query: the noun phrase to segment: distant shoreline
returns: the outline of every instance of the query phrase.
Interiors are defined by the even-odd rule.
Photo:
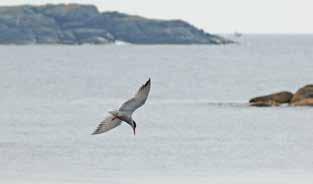
[[[116,12],[100,12],[95,5],[68,4],[46,4],[48,5],[31,6],[33,5],[5,6],[0,7],[0,44],[15,44],[19,45],[36,44],[61,44],[70,45],[93,44],[111,44],[117,41],[126,42],[134,44],[216,44],[214,45],[234,43],[233,41],[214,34],[207,33],[182,20],[170,20],[148,19],[143,17]]]

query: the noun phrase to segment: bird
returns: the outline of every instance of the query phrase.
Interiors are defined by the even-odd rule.
[[[135,121],[133,120],[132,115],[137,109],[144,105],[148,97],[151,87],[151,80],[149,77],[149,79],[146,83],[142,85],[134,96],[125,102],[120,106],[118,110],[109,111],[109,115],[106,116],[102,122],[98,125],[96,129],[92,134],[93,135],[100,134],[108,131],[119,126],[123,122],[125,122],[132,127],[133,131],[133,134],[136,135],[136,128],[137,126]]]

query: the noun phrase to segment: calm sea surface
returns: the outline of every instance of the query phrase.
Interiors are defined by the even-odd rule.
[[[224,184],[243,183],[313,183],[313,108],[293,108],[284,106],[275,108],[261,108],[249,107],[246,102],[252,97],[282,90],[296,91],[300,87],[313,81],[313,35],[252,35],[239,38],[240,44],[220,46],[139,46],[133,45],[89,46],[0,46],[0,183],[41,183],[124,184],[220,183]],[[131,129],[126,123],[108,133],[95,136],[90,135],[109,110],[115,109],[136,91],[150,76],[152,80],[151,93],[146,105],[134,114],[137,125],[137,135],[133,137]]]

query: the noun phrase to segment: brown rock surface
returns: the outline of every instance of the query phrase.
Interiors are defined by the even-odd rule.
[[[292,105],[299,106],[306,106],[304,105],[312,106],[313,104],[313,84],[309,84],[311,85],[307,85],[301,88],[296,92],[291,100],[290,104]]]
[[[293,97],[293,95],[291,92],[285,91],[281,91],[283,92],[274,93],[269,95],[257,97],[250,99],[249,103],[253,106],[278,106],[284,103],[289,103]]]
[[[290,105],[297,106],[313,106],[313,98],[308,98],[298,101],[295,102]]]

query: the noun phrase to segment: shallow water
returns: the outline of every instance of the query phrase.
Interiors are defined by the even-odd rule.
[[[294,108],[285,106],[273,108],[248,107],[247,100],[252,97],[282,90],[288,90],[294,92],[300,87],[313,81],[313,35],[252,35],[242,37],[239,45],[211,46],[141,46],[131,45],[107,46],[0,46],[0,76],[2,80],[0,84],[0,181],[11,183],[151,183],[306,183],[313,183],[313,109],[305,107]],[[124,124],[108,133],[97,136],[90,135],[107,111],[116,108],[125,100],[133,94],[148,77],[152,77],[152,89],[147,104],[133,115],[137,125],[137,134],[134,138],[128,125]]]

